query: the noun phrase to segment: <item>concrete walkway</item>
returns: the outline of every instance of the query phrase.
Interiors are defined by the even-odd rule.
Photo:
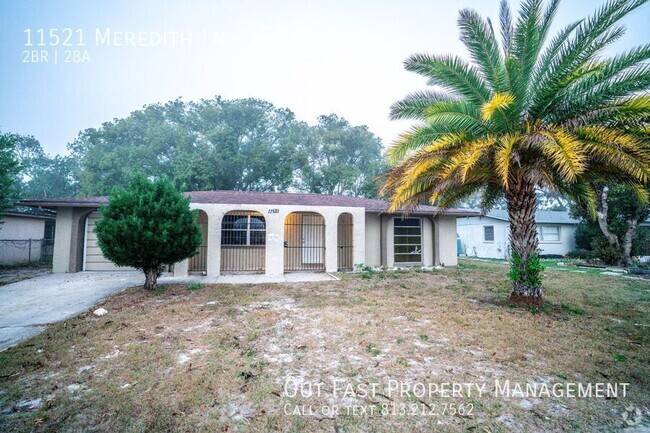
[[[158,279],[159,284],[188,283],[217,284],[254,284],[277,283],[291,283],[339,280],[334,276],[327,273],[291,273],[277,276],[271,276],[255,274],[226,275],[217,277],[203,276],[171,277],[162,277]]]
[[[90,308],[109,296],[130,287],[143,284],[145,276],[139,272],[82,272],[70,274],[51,274],[0,286],[0,351],[1,351],[43,331],[46,325],[73,317]],[[313,274],[289,274],[280,276],[244,275],[213,277],[194,276],[182,277],[164,276],[158,279],[159,284],[199,283],[206,284],[254,284],[336,280],[334,276],[323,273]]]

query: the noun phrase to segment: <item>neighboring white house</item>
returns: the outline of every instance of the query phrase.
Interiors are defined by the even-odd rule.
[[[507,210],[494,210],[483,216],[474,216],[457,218],[457,229],[460,242],[459,253],[471,257],[509,259],[510,255],[509,240],[508,242],[509,226]],[[579,221],[571,218],[568,212],[562,211],[537,211],[536,219],[539,236],[539,243],[540,255],[558,255],[563,256],[575,249],[575,243],[574,234]]]
[[[389,267],[442,265],[453,266],[457,264],[456,217],[479,215],[474,211],[449,209],[442,212],[432,206],[420,206],[407,214],[389,213],[387,202],[363,198],[315,194],[219,191],[188,192],[191,208],[198,210],[198,222],[202,226],[204,242],[197,255],[174,266],[174,275],[197,273],[213,276],[236,273],[262,273],[268,275],[279,275],[289,272],[331,272],[339,270],[351,270],[358,264]],[[98,208],[109,201],[106,197],[40,200],[23,200],[22,204],[57,209],[56,239],[54,251],[53,272],[66,272],[116,270],[115,266],[101,254],[93,229],[96,221],[101,217]]]
[[[13,265],[41,261],[43,255],[51,254],[54,237],[54,230],[56,214],[52,211],[20,206],[6,211],[0,218],[0,265]]]

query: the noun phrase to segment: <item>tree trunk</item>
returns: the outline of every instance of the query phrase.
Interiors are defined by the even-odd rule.
[[[535,219],[536,205],[535,184],[523,178],[518,178],[511,183],[505,193],[510,224],[509,238],[512,252],[510,277],[513,285],[513,290],[510,296],[510,300],[517,305],[541,305],[543,301],[543,289],[541,283],[541,268],[535,264],[538,257],[538,234]]]
[[[606,185],[602,191],[600,197],[598,201],[597,216],[597,220],[602,233],[605,237],[609,244],[616,248],[617,251],[620,251],[620,247],[618,238],[615,234],[610,231],[607,219],[608,215],[608,197],[609,189]]]
[[[159,272],[157,268],[152,268],[154,269],[148,269],[144,271],[145,273],[145,278],[146,276],[144,287],[147,290],[152,290],[150,291],[156,290],[157,286],[157,278],[159,274]]]
[[[639,220],[634,218],[632,218],[627,221],[628,227],[623,239],[622,252],[622,265],[627,266],[631,265],[631,253],[634,234],[635,234]]]

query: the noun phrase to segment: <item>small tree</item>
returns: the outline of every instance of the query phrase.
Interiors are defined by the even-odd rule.
[[[576,231],[576,247],[593,251],[596,256],[607,263],[616,264],[627,266],[631,264],[631,257],[635,252],[634,248],[639,240],[639,227],[650,215],[650,208],[647,197],[650,193],[648,189],[637,189],[624,185],[611,185],[597,184],[593,186],[597,194],[596,218],[592,218],[588,210],[577,205],[573,205],[572,210],[573,215],[583,220]]]
[[[164,264],[175,263],[195,254],[202,241],[201,229],[197,222],[197,212],[189,209],[189,198],[184,198],[167,178],[150,181],[142,175],[137,175],[130,182],[128,188],[115,187],[109,198],[109,204],[101,209],[102,219],[97,222],[95,229],[100,247],[104,255],[116,265],[133,267],[142,270],[146,276],[144,288],[148,290],[155,290],[160,269]]]
[[[16,195],[17,177],[20,167],[15,154],[15,140],[10,134],[0,134],[0,217],[5,210],[13,205],[16,200]]]

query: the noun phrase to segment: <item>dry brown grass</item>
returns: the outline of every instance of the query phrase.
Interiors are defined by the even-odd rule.
[[[133,288],[102,303],[110,314],[99,318],[89,314],[52,326],[43,334],[0,354],[0,431],[415,431],[587,431],[614,430],[622,427],[621,411],[631,404],[647,411],[650,401],[650,330],[650,282],[558,271],[546,271],[547,305],[539,312],[508,307],[506,268],[500,264],[464,261],[460,268],[432,272],[372,273],[345,275],[339,282],[242,286],[205,286],[194,292],[183,286],[167,287],[163,293],[151,294]],[[499,398],[492,395],[452,398],[423,398],[388,396],[384,390],[367,398],[334,396],[331,379],[357,384],[377,382],[387,386],[389,379],[406,383],[493,383],[495,379],[517,382],[631,382],[628,395],[625,399]],[[376,408],[374,415],[306,416],[284,414],[285,406],[292,410],[297,405]],[[283,393],[286,379],[324,385],[320,396],[290,398]],[[382,404],[395,405],[418,404],[417,416],[382,416],[377,413]],[[442,414],[445,403],[474,405],[471,416]],[[44,404],[37,410],[15,410],[17,402],[41,398]],[[429,406],[438,416],[422,416]]]

